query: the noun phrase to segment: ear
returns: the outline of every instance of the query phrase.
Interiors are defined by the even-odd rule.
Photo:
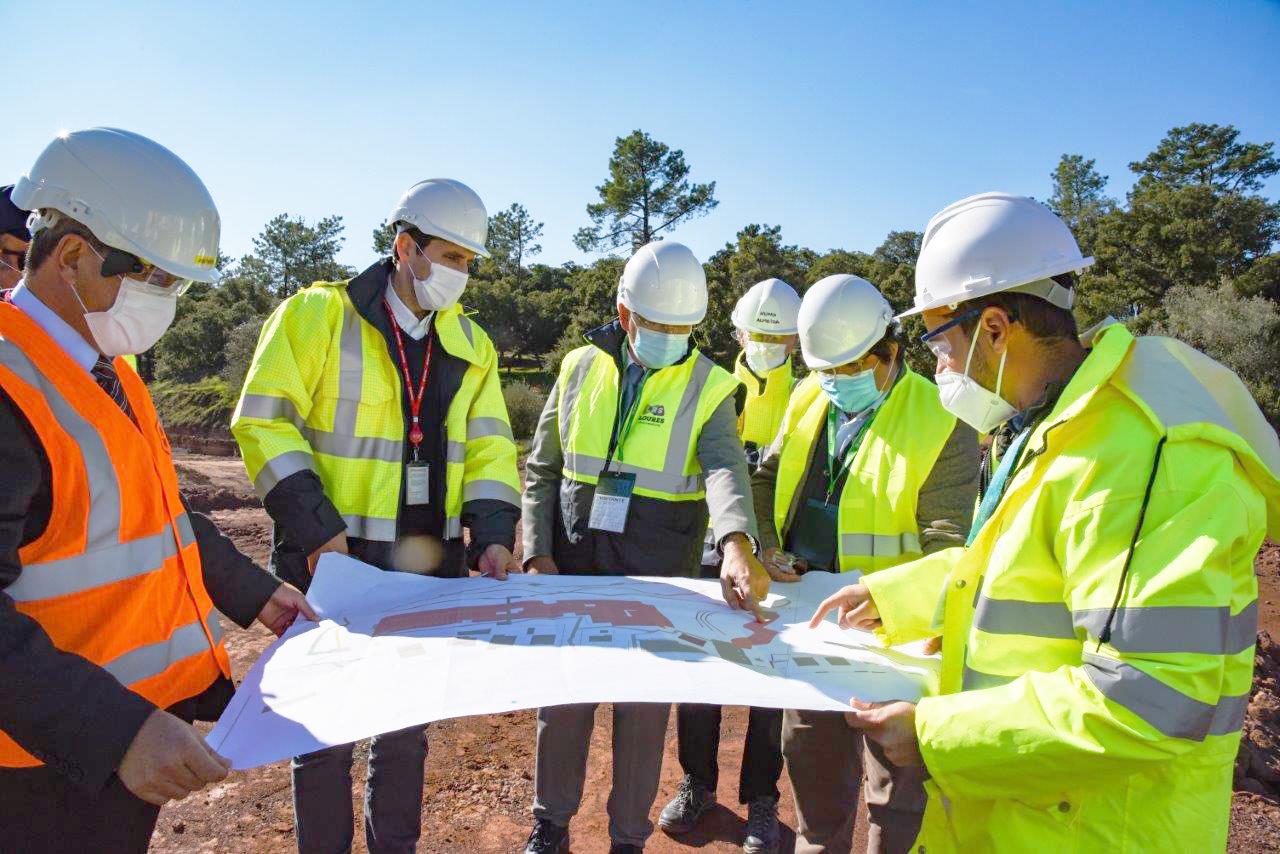
[[[57,272],[67,283],[74,283],[82,265],[92,264],[99,259],[89,250],[83,238],[73,234],[66,234],[61,238],[51,254],[50,261]]]
[[[418,255],[417,248],[412,238],[408,232],[401,232],[395,236],[393,243],[393,258],[397,264],[404,264]]]
[[[625,332],[629,334],[631,327],[631,311],[619,301],[616,306],[618,312],[620,323]]]
[[[979,327],[987,331],[991,338],[993,351],[997,355],[1002,355],[1008,346],[1012,323],[1006,310],[997,306],[990,306],[984,309],[979,321]]]

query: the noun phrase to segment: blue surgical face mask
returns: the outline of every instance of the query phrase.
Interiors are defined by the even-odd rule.
[[[841,410],[847,413],[858,413],[873,405],[882,395],[876,384],[874,368],[851,375],[819,373],[820,385],[831,401]]]
[[[631,342],[636,356],[640,363],[649,369],[660,369],[676,363],[688,351],[689,333],[665,333],[649,329],[634,323],[635,335]]]

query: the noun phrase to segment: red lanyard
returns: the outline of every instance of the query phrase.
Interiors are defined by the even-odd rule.
[[[405,351],[400,327],[387,300],[384,297],[384,304],[396,341],[410,407],[412,422],[408,437],[413,449],[414,459],[417,460],[419,447],[425,436],[420,426],[420,412],[426,389],[433,349],[433,339],[429,330],[423,369],[418,387],[415,395]]]

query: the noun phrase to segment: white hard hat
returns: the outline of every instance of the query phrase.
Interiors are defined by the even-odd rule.
[[[736,328],[752,332],[773,335],[793,335],[797,333],[797,316],[802,300],[789,284],[779,278],[771,278],[760,282],[750,288],[737,302],[730,317]]]
[[[205,282],[216,282],[221,275],[216,268],[221,220],[210,194],[195,172],[177,155],[152,140],[131,132],[108,127],[59,134],[41,153],[27,175],[18,180],[10,199],[22,209],[56,211],[81,223],[105,245],[130,253],[176,277]],[[36,229],[46,224],[45,218],[33,216],[32,221]]]
[[[640,248],[627,262],[619,281],[618,301],[647,320],[662,324],[683,325],[698,324],[705,318],[708,300],[705,271],[691,250],[683,244],[672,241],[654,241]]]
[[[1070,310],[1075,292],[1050,280],[1052,276],[1079,271],[1095,263],[1093,258],[1083,256],[1067,225],[1048,208],[1031,198],[998,192],[970,196],[946,207],[928,221],[915,271],[916,293],[914,307],[898,317],[952,305],[997,292],[1017,290],[1042,297],[1058,307]]]
[[[404,193],[387,218],[390,223],[404,222],[413,226],[426,235],[441,238],[471,250],[483,257],[491,257],[485,247],[488,230],[487,212],[479,196],[467,185],[452,179],[428,179],[412,186]]]
[[[805,294],[798,315],[799,338],[805,363],[810,369],[819,370],[837,367],[863,357],[884,335],[893,320],[893,312],[889,303],[875,286],[867,280],[849,274],[835,274],[819,280]]]

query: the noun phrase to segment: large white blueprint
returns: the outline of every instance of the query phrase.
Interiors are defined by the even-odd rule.
[[[307,596],[323,619],[319,624],[300,620],[257,661],[209,736],[210,745],[242,769],[429,721],[575,702],[699,702],[770,707],[842,710],[853,696],[867,700],[916,699],[936,672],[936,660],[920,656],[918,647],[884,650],[869,633],[841,630],[829,620],[816,631],[806,626],[819,601],[857,576],[814,572],[796,584],[775,584],[766,606],[779,617],[765,626],[722,603],[718,581],[621,577],[513,576],[505,582],[484,578],[442,579],[382,571],[345,556],[325,554]]]

